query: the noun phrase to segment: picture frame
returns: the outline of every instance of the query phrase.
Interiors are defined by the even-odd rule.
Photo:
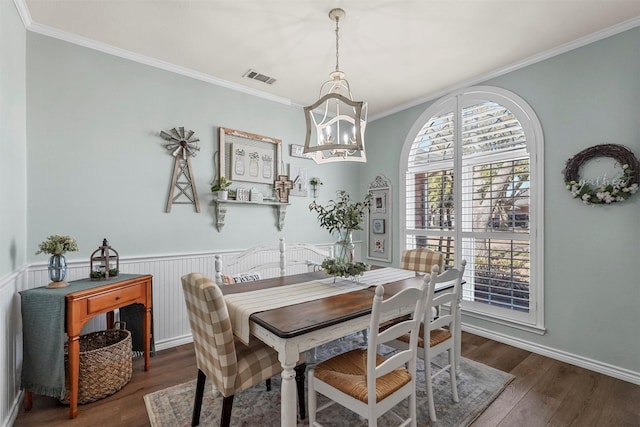
[[[290,149],[290,156],[299,158],[312,159],[312,156],[308,153],[304,153],[304,146],[300,145],[292,144],[289,145]]]
[[[391,198],[391,181],[385,175],[378,175],[369,185],[369,192],[372,196],[372,200],[369,212],[368,226],[367,259],[388,262],[392,261],[393,242],[392,235],[393,230],[391,219],[392,210],[389,205]]]
[[[373,198],[372,207],[372,211],[376,213],[385,213],[386,211],[386,193],[381,192],[377,194],[374,194]]]
[[[371,229],[373,234],[385,234],[385,219],[377,218],[379,219],[372,219],[371,222]]]
[[[234,189],[253,189],[269,196],[273,193],[274,184],[278,176],[282,174],[282,141],[279,139],[228,128],[220,127],[219,132],[218,159],[218,177],[224,177],[231,181]]]
[[[290,179],[293,181],[293,187],[290,191],[289,195],[292,196],[307,197],[309,194],[309,185],[308,173],[307,168],[302,167],[297,165],[290,165],[289,168],[290,173],[289,174]]]

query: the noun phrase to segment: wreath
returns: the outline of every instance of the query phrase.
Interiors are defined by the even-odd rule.
[[[602,144],[587,148],[574,156],[567,161],[563,173],[566,187],[571,193],[574,198],[579,198],[586,204],[610,204],[616,202],[623,202],[638,191],[640,176],[640,162],[630,150],[622,145],[610,144]],[[621,177],[613,180],[603,179],[601,183],[599,179],[594,181],[580,179],[579,170],[584,163],[596,157],[609,157],[615,159],[622,167],[623,173]]]

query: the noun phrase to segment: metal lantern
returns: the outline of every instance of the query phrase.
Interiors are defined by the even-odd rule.
[[[106,238],[103,241],[102,246],[100,246],[91,254],[90,261],[90,280],[107,280],[118,276],[119,272],[119,255],[117,251],[110,246]]]

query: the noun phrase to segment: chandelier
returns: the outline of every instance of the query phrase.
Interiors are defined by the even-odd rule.
[[[317,164],[339,161],[347,161],[366,162],[364,142],[364,135],[367,117],[367,103],[360,101],[354,101],[348,82],[345,78],[345,74],[339,68],[339,21],[345,17],[345,10],[336,7],[329,12],[329,18],[335,22],[336,50],[336,69],[328,75],[332,78],[322,84],[320,90],[320,98],[314,103],[304,108],[306,127],[306,135],[303,153],[309,153]]]

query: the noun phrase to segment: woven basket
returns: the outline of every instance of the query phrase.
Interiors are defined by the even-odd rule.
[[[92,402],[115,393],[128,383],[132,375],[132,343],[130,331],[123,329],[109,329],[80,336],[79,370],[78,403],[82,404]],[[65,345],[65,383],[66,388],[65,395],[61,402],[65,404],[69,404],[70,398],[68,367],[68,352],[67,345]]]

